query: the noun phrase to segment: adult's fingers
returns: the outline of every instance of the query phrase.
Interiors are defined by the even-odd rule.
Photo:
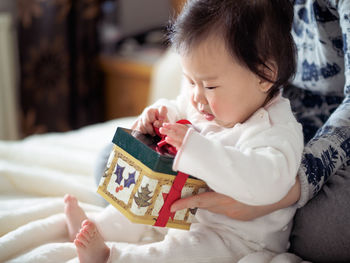
[[[206,192],[185,198],[180,199],[173,203],[171,207],[171,212],[175,211],[180,210],[187,208],[202,208],[206,209],[217,206],[220,203],[224,200],[228,198],[233,200],[233,199],[217,193],[212,191],[210,192]]]

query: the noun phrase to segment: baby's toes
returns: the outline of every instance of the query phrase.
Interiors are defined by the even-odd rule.
[[[86,245],[78,239],[76,238],[73,242],[78,249],[78,247],[81,248],[86,248]]]
[[[96,225],[92,222],[88,220],[84,220],[83,224],[82,231],[84,234],[84,235],[89,237],[90,238],[94,238],[96,236],[97,230]]]
[[[76,236],[75,240],[77,240],[83,244],[85,246],[87,246],[90,240],[90,237],[87,231],[86,230],[85,232],[83,227],[78,234]]]

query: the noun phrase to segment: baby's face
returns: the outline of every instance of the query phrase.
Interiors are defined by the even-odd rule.
[[[214,121],[220,125],[229,128],[248,119],[253,113],[263,105],[268,94],[262,91],[260,85],[260,78],[245,67],[241,66],[228,52],[222,40],[218,37],[214,36],[210,36],[209,38],[192,48],[190,52],[186,55],[181,57],[182,66],[184,75],[187,80],[190,94],[191,102],[195,109],[209,121]]]

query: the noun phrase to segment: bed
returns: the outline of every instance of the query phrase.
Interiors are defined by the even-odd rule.
[[[34,135],[20,141],[0,141],[0,262],[21,263],[25,262],[40,263],[77,261],[74,243],[69,242],[65,221],[63,196],[67,193],[75,195],[84,209],[88,214],[103,211],[106,202],[96,193],[97,188],[93,174],[96,161],[99,153],[111,140],[117,126],[130,127],[134,119],[134,117],[118,119],[85,127],[78,130],[62,133],[50,133],[42,135]],[[278,256],[274,262],[302,262],[299,258],[287,253]]]
[[[96,192],[97,188],[94,177],[94,169],[99,152],[111,141],[117,126],[130,127],[136,117],[128,117],[88,126],[78,130],[62,133],[51,133],[31,136],[19,141],[0,141],[0,262],[22,263],[27,262],[40,263],[76,261],[76,252],[74,244],[68,241],[67,231],[65,221],[63,196],[68,193],[77,197],[82,207],[88,214],[102,211],[105,206],[105,202]],[[181,76],[170,82],[168,76],[175,73],[180,76],[178,63],[171,53],[166,53],[156,68],[151,95],[151,101],[165,96],[163,83],[167,82],[167,87],[174,93],[174,86],[180,87]],[[302,260],[290,254],[285,253],[276,257],[274,262],[301,262]],[[157,73],[157,69],[163,71]]]
[[[116,126],[129,127],[133,118],[120,119],[90,126],[74,131],[63,133],[53,133],[42,135],[34,135],[20,141],[0,141],[0,255],[0,262],[8,261],[13,262],[64,262],[76,257],[74,245],[67,240],[67,233],[63,211],[63,196],[67,193],[75,195],[87,212],[97,212],[103,209],[105,204],[101,197],[96,193],[96,186],[93,175],[95,162],[99,151],[112,139]]]

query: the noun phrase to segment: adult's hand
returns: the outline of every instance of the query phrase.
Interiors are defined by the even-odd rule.
[[[197,208],[205,209],[218,214],[222,214],[237,220],[246,221],[254,219],[272,212],[289,206],[295,204],[299,200],[300,196],[300,183],[297,177],[296,182],[287,195],[283,199],[276,203],[270,205],[260,206],[253,206],[241,203],[232,198],[225,195],[214,192],[207,192],[203,193],[193,196],[177,200],[171,207],[172,212],[183,209],[188,208]]]

